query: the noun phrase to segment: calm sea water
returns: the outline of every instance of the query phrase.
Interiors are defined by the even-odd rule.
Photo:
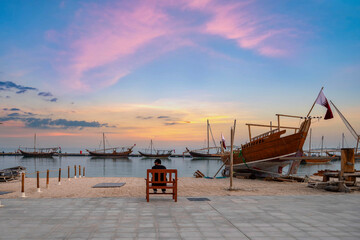
[[[2,169],[17,166],[23,166],[27,168],[27,172],[31,173],[36,171],[57,170],[62,167],[62,176],[67,178],[67,167],[70,166],[72,177],[74,173],[74,165],[80,165],[86,168],[86,176],[91,177],[146,177],[146,170],[153,166],[154,159],[137,157],[121,158],[114,159],[110,158],[75,157],[32,158],[25,158],[21,156],[0,156],[0,169]],[[172,158],[162,160],[163,164],[169,169],[178,169],[179,177],[191,177],[196,170],[199,170],[207,176],[214,176],[214,175],[222,165],[221,160],[211,159]],[[298,171],[298,176],[310,175],[320,170],[328,169],[335,170],[340,169],[340,161],[331,161],[330,163],[313,165],[309,164],[301,164]],[[51,172],[49,177],[57,177],[59,173]],[[356,162],[355,167],[356,169],[360,169],[360,162]],[[45,177],[44,172],[40,177]],[[29,177],[35,177],[35,175],[29,175]]]

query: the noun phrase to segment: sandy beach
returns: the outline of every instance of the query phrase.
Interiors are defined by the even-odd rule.
[[[42,193],[37,193],[36,178],[26,178],[25,183],[25,193],[28,198],[87,198],[110,197],[145,197],[145,182],[144,178],[128,177],[114,177],[110,178],[98,177],[84,177],[86,178],[71,179],[70,181],[62,178],[61,185],[58,185],[57,178],[51,178],[48,190],[46,187],[46,179],[40,179],[40,186]],[[281,182],[267,181],[256,179],[234,179],[233,184],[235,191],[229,191],[229,179],[207,179],[187,177],[183,177],[178,180],[178,197],[205,196],[243,196],[260,195],[294,195],[335,194],[321,190],[317,190],[307,187],[307,183],[289,182]],[[12,193],[0,195],[0,198],[19,198],[21,195],[21,181],[14,181],[6,183],[0,183],[0,191],[11,191]],[[91,188],[98,183],[120,183],[122,182],[126,183],[123,187],[117,188]]]

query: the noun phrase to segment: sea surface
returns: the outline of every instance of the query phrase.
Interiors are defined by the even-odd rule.
[[[16,166],[22,166],[26,167],[28,173],[39,171],[53,170],[58,171],[59,168],[62,168],[62,177],[67,177],[67,167],[70,166],[71,175],[74,176],[74,165],[76,165],[78,170],[78,165],[81,165],[81,168],[85,167],[86,176],[91,177],[146,177],[146,170],[153,166],[154,159],[138,157],[120,158],[96,158],[88,156],[70,157],[36,158],[25,158],[21,156],[0,156],[0,169],[8,168]],[[199,170],[207,176],[213,177],[222,165],[221,160],[213,159],[195,159],[187,157],[173,157],[166,159],[162,159],[163,165],[170,169],[177,169],[179,177],[192,177],[195,171]],[[311,175],[319,170],[326,170],[324,169],[336,170],[340,170],[340,160],[336,160],[325,164],[301,164],[296,175],[300,176]],[[50,172],[50,177],[57,177],[59,172]],[[356,162],[355,167],[356,169],[360,169],[360,162]],[[46,177],[46,173],[41,173],[40,177]],[[35,177],[36,175],[29,174],[27,177]],[[284,173],[288,170],[284,167]],[[221,176],[220,172],[217,176]]]

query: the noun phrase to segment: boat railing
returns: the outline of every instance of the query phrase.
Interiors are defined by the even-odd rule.
[[[275,133],[279,132],[279,129],[276,129],[269,131],[252,138],[251,137],[251,141],[242,145],[240,145],[244,148],[258,144],[263,142],[264,140],[265,139],[271,135]]]
[[[115,152],[119,150],[120,152],[124,152],[129,150],[133,148],[131,147],[114,147],[114,148],[98,149],[93,151],[93,152],[98,153],[111,152],[111,151]]]
[[[30,152],[35,152],[44,153],[55,152],[59,150],[59,147],[45,148],[34,148],[36,149],[32,148],[25,147],[21,147],[18,149],[23,151]]]
[[[272,134],[277,133],[275,132],[279,132],[279,129],[275,129],[264,133],[252,138],[251,141],[255,141],[259,139],[264,138],[271,135]]]

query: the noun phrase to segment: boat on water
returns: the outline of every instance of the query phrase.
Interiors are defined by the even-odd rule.
[[[56,153],[58,152],[59,148],[60,147],[42,148],[36,148],[36,133],[34,136],[34,147],[32,148],[23,148],[19,147],[18,151],[25,157],[51,157]]]
[[[91,151],[87,149],[86,150],[91,156],[98,157],[114,157],[112,158],[121,157],[126,157],[130,154],[132,153],[132,149],[137,145],[135,144],[130,147],[118,147],[106,148],[105,143],[105,135],[103,132],[103,148],[101,149]]]
[[[189,150],[186,146],[186,151],[183,153],[188,153],[194,158],[201,158],[216,159],[220,159],[222,156],[224,152],[222,143],[221,146],[217,146],[213,136],[209,120],[207,120],[207,147],[205,148],[193,150]],[[210,147],[210,134],[211,136],[213,141],[214,147]],[[222,142],[223,144],[223,139]]]
[[[152,139],[150,142],[150,147],[144,151],[138,151],[141,156],[149,158],[166,158],[170,157],[172,153],[175,150],[163,150],[155,149],[153,143]]]
[[[310,127],[309,138],[309,149],[307,153],[304,153],[304,157],[308,156],[302,160],[301,159],[301,163],[308,164],[322,164],[330,162],[333,159],[328,157],[333,157],[331,156],[325,157],[321,156],[323,152],[323,148],[324,136],[322,136],[321,150],[319,154],[318,152],[318,156],[314,155],[315,154],[311,152],[311,146],[312,134],[312,130]]]

